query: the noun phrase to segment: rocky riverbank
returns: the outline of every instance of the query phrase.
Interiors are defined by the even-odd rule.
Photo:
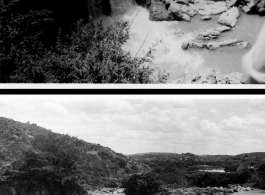
[[[250,187],[245,187],[238,185],[230,185],[226,187],[211,187],[201,188],[197,187],[183,188],[173,188],[169,186],[163,186],[162,190],[158,193],[156,194],[159,195],[165,194],[172,195],[227,195],[232,194],[236,195],[239,192],[253,192],[260,191],[260,190]],[[88,191],[88,195],[125,195],[125,188],[103,188],[101,189]]]
[[[217,75],[215,70],[211,69],[207,69],[198,73],[190,75],[185,75],[185,74],[177,79],[170,82],[172,84],[248,84],[247,77],[243,74],[238,72],[234,72],[229,74],[221,75]]]
[[[197,15],[197,14],[202,16],[201,19],[206,21],[211,19],[213,15],[220,15],[217,22],[220,26],[216,29],[213,29],[206,32],[202,35],[199,35],[197,39],[188,41],[182,44],[182,48],[186,50],[187,49],[195,48],[216,49],[226,46],[232,46],[236,45],[245,48],[250,44],[248,42],[235,38],[227,39],[223,39],[216,41],[220,37],[221,33],[232,30],[236,25],[242,11],[246,13],[256,13],[261,14],[265,13],[265,0],[252,1],[250,0],[244,0],[240,1],[236,0],[216,1],[206,0],[151,0],[151,4],[149,8],[150,16],[149,14],[149,19],[155,21],[170,21],[174,20],[185,21],[189,22],[193,16]],[[214,41],[209,41],[214,39]]]

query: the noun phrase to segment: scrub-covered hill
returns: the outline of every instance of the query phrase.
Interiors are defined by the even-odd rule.
[[[149,168],[131,158],[115,152],[109,148],[98,144],[88,143],[71,136],[59,134],[38,126],[36,124],[24,123],[1,117],[0,120],[0,169],[2,174],[8,172],[8,170],[25,171],[31,172],[33,168],[42,168],[49,169],[56,166],[62,168],[77,167],[80,172],[80,169],[85,179],[83,182],[90,188],[106,186],[118,186],[122,178],[133,173],[143,172]],[[8,177],[2,177],[2,179]],[[72,175],[67,175],[67,177]]]

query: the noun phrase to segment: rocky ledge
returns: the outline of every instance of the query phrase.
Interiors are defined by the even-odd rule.
[[[162,187],[162,189],[155,195],[169,194],[176,195],[228,195],[241,191],[253,191],[256,189],[249,187],[243,187],[239,185],[229,185],[226,187],[211,187],[201,188],[197,187],[183,188],[176,188],[169,186],[171,185],[166,185]],[[125,195],[125,188],[103,188],[101,189],[88,191],[88,195]]]
[[[226,40],[214,41],[206,42],[190,41],[183,43],[182,47],[184,50],[193,48],[197,48],[201,49],[205,48],[211,50],[226,46],[238,46],[242,48],[244,48],[248,47],[249,43],[247,42],[242,41],[237,39],[224,39]]]
[[[229,74],[221,75],[217,75],[215,70],[211,69],[207,69],[198,73],[189,75],[184,74],[180,77],[170,82],[170,84],[248,84],[247,77],[243,74],[238,72],[234,72]]]
[[[244,75],[244,74],[238,72],[234,72],[229,74],[217,76],[215,70],[208,70],[197,74],[193,74],[190,79],[186,81],[186,83],[193,84],[247,84],[247,79]]]
[[[244,191],[250,191],[254,190],[253,188],[249,187],[243,187],[235,185],[231,186],[223,187],[211,187],[201,188],[197,187],[185,188],[179,188],[175,189],[170,187],[164,187],[162,192],[159,194],[163,194],[163,192],[168,192],[165,194],[189,195],[227,195],[235,193],[233,192]]]
[[[265,0],[233,0],[219,1],[213,0],[215,1],[209,0],[150,0],[149,9],[150,14],[149,19],[155,21],[166,21],[179,20],[190,21],[192,17],[198,14],[202,16],[206,20],[211,19],[211,15],[217,15],[221,14],[218,20],[218,23],[233,27],[235,26],[238,19],[240,15],[240,10],[248,14],[256,14],[265,15]]]

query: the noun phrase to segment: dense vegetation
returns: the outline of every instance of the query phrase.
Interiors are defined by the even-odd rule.
[[[136,174],[124,179],[122,183],[122,187],[126,188],[126,194],[133,195],[143,195],[143,194],[147,195],[151,195],[159,191],[161,187],[162,183],[157,177],[159,176],[151,172],[146,172],[148,173]]]
[[[149,68],[150,59],[130,55],[122,50],[122,46],[129,38],[130,24],[121,21],[113,22],[109,26],[104,26],[102,22],[92,17],[93,13],[98,11],[91,8],[97,7],[98,1],[82,1],[75,3],[70,0],[62,3],[61,7],[57,7],[50,1],[45,1],[38,3],[27,0],[2,0],[0,3],[0,27],[1,43],[0,70],[1,74],[0,78],[0,82],[29,83],[150,83],[165,82],[167,78],[167,74],[161,74],[154,76],[154,69]],[[101,11],[110,14],[110,10],[103,10]],[[90,13],[85,9],[90,7]]]
[[[3,171],[2,176],[5,182],[15,183],[26,182],[26,186],[31,186],[31,191],[38,191],[41,186],[45,186],[45,189],[51,194],[86,194],[82,184],[87,180],[86,175],[81,166],[82,162],[82,152],[78,146],[80,144],[78,139],[67,136],[61,138],[52,136],[40,135],[33,140],[33,147],[27,151],[23,152],[23,157],[14,162],[10,168]]]
[[[67,188],[69,192],[73,191],[82,192],[82,189],[88,189],[102,187],[116,187],[120,185],[123,178],[133,173],[143,172],[149,169],[147,166],[137,162],[131,158],[115,152],[108,148],[95,144],[89,143],[67,135],[57,134],[43,128],[39,127],[35,124],[25,123],[21,123],[5,118],[0,118],[0,137],[1,143],[0,148],[1,154],[0,159],[1,163],[0,170],[1,174],[0,181],[10,183],[17,183],[17,188],[22,188],[18,186],[29,186],[32,182],[36,184],[35,186],[40,188],[43,186],[50,191],[55,191],[59,194],[66,194],[63,190]]]
[[[259,157],[244,154],[237,156],[208,156],[208,161],[206,156],[201,156],[188,153],[179,155],[165,154],[146,155],[145,159],[143,154],[138,160],[116,153],[109,148],[83,141],[71,136],[58,134],[46,129],[40,127],[35,124],[17,122],[13,120],[0,117],[0,193],[5,194],[3,190],[5,185],[10,185],[18,192],[45,190],[50,194],[85,194],[88,189],[107,187],[117,187],[122,186],[127,188],[126,193],[138,195],[145,194],[163,194],[164,185],[171,188],[188,187],[194,187],[221,186],[225,187],[229,184],[239,184],[243,185],[247,183],[254,187],[265,189],[265,171],[264,154],[259,154]],[[230,172],[224,173],[201,172],[197,170],[207,164],[207,168],[225,167]]]
[[[204,155],[202,156],[189,153],[183,154],[162,153],[162,154],[151,153],[149,154],[132,155],[132,157],[147,165],[152,169],[151,173],[157,175],[157,180],[161,181],[165,185],[169,185],[175,188],[178,187],[190,187],[195,186],[202,187],[213,186],[211,187],[220,186],[226,187],[229,184],[242,184],[248,183],[253,186],[264,189],[264,167],[265,165],[264,154],[259,154],[257,159],[257,155],[249,156],[245,154],[234,156],[212,156]],[[197,171],[203,167],[202,165],[207,165],[208,168],[224,168],[228,172],[223,173],[207,172],[203,172]],[[254,167],[256,168],[249,168]]]

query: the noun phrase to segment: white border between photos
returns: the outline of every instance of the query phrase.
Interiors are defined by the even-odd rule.
[[[249,84],[243,85],[237,84],[239,85],[229,85],[215,84],[217,85],[211,84],[158,84],[29,84],[23,83],[21,84],[0,84],[0,90],[3,89],[265,89],[265,85],[251,85]]]

